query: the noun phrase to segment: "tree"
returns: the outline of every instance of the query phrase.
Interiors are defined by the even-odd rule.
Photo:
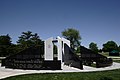
[[[69,42],[72,44],[70,44],[72,49],[78,48],[80,45],[81,36],[80,35],[78,30],[71,28],[67,28],[69,29],[64,29],[66,30],[62,31],[62,36],[67,39],[71,41]]]
[[[103,44],[103,51],[108,51],[109,52],[113,50],[118,50],[118,45],[113,41],[108,41],[107,43]]]
[[[0,45],[11,45],[11,39],[9,35],[9,34],[5,35],[1,35],[0,38]]]
[[[96,43],[92,42],[89,44],[90,51],[91,50],[95,52],[98,52],[98,48]]]
[[[42,45],[43,47],[44,43],[43,42],[39,37],[37,33],[34,34],[30,31],[26,31],[28,32],[22,32],[22,35],[20,36],[18,41],[17,42],[18,45],[21,46],[22,50],[23,49],[33,46],[41,46]]]
[[[12,45],[7,48],[7,52],[8,54],[6,56],[12,55],[18,53],[18,48],[16,44],[10,44]]]
[[[6,35],[1,35],[0,38],[0,56],[6,56],[10,54],[10,52],[9,47],[13,44],[11,42],[11,38],[8,34]]]

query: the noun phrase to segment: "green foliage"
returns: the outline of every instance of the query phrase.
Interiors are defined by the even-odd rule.
[[[77,48],[75,52],[76,53],[80,53],[80,46],[78,47]]]
[[[62,32],[62,36],[67,39],[70,40],[71,44],[71,48],[74,49],[75,49],[75,48],[80,46],[80,43],[81,37],[78,30],[71,28],[69,28],[67,29]]]
[[[120,80],[120,75],[119,77],[120,73],[120,69],[116,70],[108,71],[94,72],[83,72],[69,73],[52,73],[46,74],[48,73],[42,74],[43,73],[39,74],[30,74],[18,76],[16,76],[4,79],[2,80]]]
[[[98,48],[96,43],[92,42],[89,44],[89,48],[93,51],[97,53],[98,52]]]
[[[0,45],[11,45],[11,39],[9,35],[8,34],[6,35],[1,35],[0,38]]]
[[[16,47],[16,45],[12,44],[11,43],[11,47],[10,45],[7,49],[7,55],[5,56],[8,56],[16,53],[17,52]]]
[[[1,35],[0,38],[0,56],[5,56],[10,54],[10,50],[9,50],[11,46],[12,45],[10,36],[8,34],[6,35]]]
[[[109,52],[113,50],[118,50],[118,45],[113,41],[108,41],[107,43],[103,44],[103,51],[108,51]]]
[[[20,36],[18,41],[17,42],[19,46],[19,49],[21,47],[23,49],[27,48],[31,46],[43,46],[45,44],[43,42],[39,37],[37,33],[34,34],[30,31],[26,31],[28,32],[22,32],[22,35]]]
[[[120,63],[120,60],[112,60],[115,62]]]
[[[17,53],[26,48],[33,46],[39,46],[43,49],[41,49],[43,53],[44,51],[44,43],[39,37],[36,32],[34,35],[31,31],[26,31],[28,32],[22,32],[22,35],[20,36],[18,42],[17,40],[17,44],[12,44],[11,42],[11,38],[8,34],[6,35],[1,35],[0,38],[0,56],[3,56],[1,57],[6,56],[7,56]]]
[[[113,80],[113,78],[105,76],[103,77],[101,77],[100,80]]]

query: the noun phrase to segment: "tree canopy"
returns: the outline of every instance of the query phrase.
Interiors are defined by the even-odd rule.
[[[11,38],[8,34],[6,35],[1,35],[0,38],[0,45],[11,45]]]
[[[22,32],[22,34],[19,38],[17,42],[17,44],[15,44],[11,43],[11,38],[8,34],[6,35],[1,35],[0,38],[0,56],[8,56],[12,54],[14,54],[20,52],[20,51],[32,46],[36,47],[34,46],[40,47],[42,53],[43,52],[44,54],[44,43],[40,38],[37,33],[33,33],[30,31],[26,31],[28,32]]]
[[[0,38],[0,56],[5,56],[10,54],[10,48],[12,44],[11,42],[11,38],[8,34],[6,35],[1,35]]]
[[[18,45],[20,45],[24,47],[25,48],[32,46],[39,45],[43,44],[42,43],[42,41],[39,37],[37,33],[34,33],[34,34],[30,31],[26,31],[28,32],[22,32],[22,35],[20,36],[18,42],[17,40]]]
[[[103,51],[108,51],[109,52],[113,50],[118,50],[118,45],[113,41],[108,41],[107,43],[103,44]]]
[[[98,48],[96,43],[92,42],[89,44],[89,49],[90,49],[95,52],[98,52]]]
[[[71,44],[71,48],[74,49],[77,47],[77,49],[80,45],[80,42],[81,38],[80,34],[78,30],[71,28],[67,28],[69,29],[64,29],[66,30],[62,31],[62,36],[67,39],[70,40]]]

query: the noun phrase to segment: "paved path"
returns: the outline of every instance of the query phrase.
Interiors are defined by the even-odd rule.
[[[107,58],[115,58],[120,59],[120,57],[118,56],[110,56]]]
[[[20,75],[25,74],[39,73],[56,73],[69,72],[87,72],[98,71],[111,70],[116,69],[120,69],[120,63],[117,63],[113,62],[113,65],[108,67],[102,68],[95,68],[87,66],[83,66],[84,68],[84,70],[82,70],[75,68],[67,66],[63,65],[65,66],[61,66],[64,68],[61,70],[25,70],[13,69],[3,68],[5,67],[0,67],[0,79],[12,76]],[[1,63],[0,65],[1,66]]]
[[[114,60],[120,60],[120,57],[116,56],[110,56],[107,58],[112,58]]]

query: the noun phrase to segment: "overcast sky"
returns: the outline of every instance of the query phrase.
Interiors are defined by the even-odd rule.
[[[13,43],[16,43],[17,39],[18,41],[18,36],[20,36],[22,32],[27,31],[31,31],[34,33],[38,33],[41,39],[44,40],[50,37],[52,37],[61,36],[61,32],[66,29],[69,28],[74,28],[80,31],[80,34],[82,38],[81,43],[84,46],[88,47],[88,45],[92,42],[96,42],[101,49],[103,43],[107,43],[106,42],[111,40],[115,41],[119,46],[120,44],[120,0],[0,0],[0,35],[4,35],[9,34],[12,38]]]

